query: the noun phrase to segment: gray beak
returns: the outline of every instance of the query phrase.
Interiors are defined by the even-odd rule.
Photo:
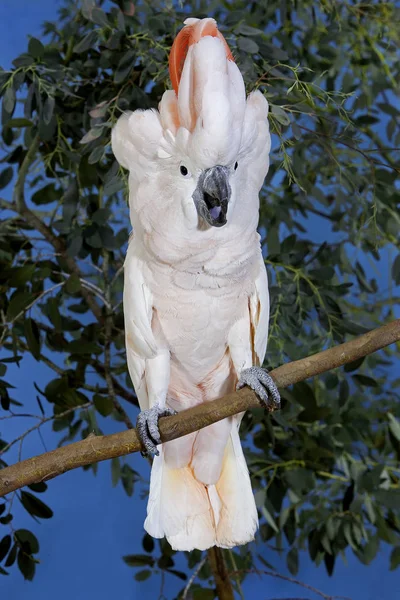
[[[216,227],[221,227],[227,223],[226,215],[231,194],[231,188],[229,182],[229,168],[218,165],[203,171],[199,178],[197,187],[192,195],[198,214],[210,225]]]

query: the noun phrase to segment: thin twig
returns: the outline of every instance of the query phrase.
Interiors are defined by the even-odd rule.
[[[191,576],[185,588],[184,589],[182,596],[182,600],[186,600],[187,596],[187,595],[197,576],[201,569],[204,565],[207,559],[207,555],[205,555],[196,567]]]
[[[0,452],[0,457],[19,441],[23,441],[27,435],[41,427],[44,424],[55,419],[61,418],[67,415],[76,410],[84,409],[90,406],[92,406],[92,402],[88,402],[88,403],[70,408],[58,414],[53,415],[49,417],[41,418],[40,422],[30,428],[11,442],[4,447]]]
[[[312,586],[294,578],[272,571],[256,569],[250,569],[246,570],[240,570],[230,573],[232,574],[239,573],[265,575],[277,578],[300,586],[320,596],[326,600],[351,600],[350,598],[342,596],[334,596],[326,594],[323,592]]]

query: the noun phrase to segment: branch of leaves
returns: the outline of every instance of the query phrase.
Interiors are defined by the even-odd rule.
[[[15,530],[11,529],[11,533],[4,536],[0,542],[0,563],[4,561],[3,566],[0,566],[0,575],[8,575],[7,568],[11,567],[16,561],[21,572],[25,579],[31,581],[34,577],[36,565],[38,561],[34,555],[38,554],[39,550],[39,543],[35,535],[30,531],[26,529],[19,529]],[[37,521],[39,518],[46,519],[53,517],[53,511],[41,500],[35,495],[27,491],[22,491],[19,497],[20,502],[27,512]],[[29,486],[31,490],[40,493],[46,491],[47,487],[46,483],[40,482]],[[10,512],[4,516],[0,516],[0,523],[6,525],[12,522],[13,516]],[[0,515],[4,514],[6,508],[6,504],[0,504]]]

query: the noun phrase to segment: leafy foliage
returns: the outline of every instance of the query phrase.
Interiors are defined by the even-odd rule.
[[[42,389],[38,381],[36,398],[40,420],[15,440],[0,440],[0,467],[6,466],[7,450],[48,421],[60,435],[60,444],[101,431],[99,416],[131,424],[125,404],[138,404],[126,370],[122,306],[122,269],[129,231],[125,174],[118,166],[110,150],[110,129],[123,110],[155,107],[168,84],[167,57],[174,36],[195,3],[118,0],[106,3],[84,0],[65,4],[58,23],[45,23],[43,39],[30,38],[26,52],[14,59],[12,70],[0,70],[2,112],[0,188],[5,196],[13,183],[13,199],[0,198],[3,214],[0,223],[0,312],[1,320],[0,397],[3,420],[13,416],[20,404],[6,378],[9,363],[22,364],[26,352],[51,369],[55,377]],[[290,3],[238,0],[232,3],[196,2],[197,15],[215,15],[235,55],[249,90],[257,86],[270,101],[270,124],[274,139],[270,172],[262,192],[260,228],[271,285],[272,303],[268,363],[273,366],[315,352],[393,318],[396,299],[394,287],[400,284],[398,167],[395,153],[400,144],[400,114],[394,88],[398,77],[399,10],[392,2]],[[247,456],[261,519],[260,546],[237,549],[226,556],[238,591],[242,580],[258,566],[270,568],[271,552],[286,552],[289,571],[295,576],[304,549],[316,564],[323,562],[331,575],[338,557],[349,549],[366,565],[375,557],[382,541],[392,545],[391,569],[400,565],[400,380],[391,377],[393,360],[400,357],[397,346],[283,392],[283,411],[269,416],[257,410],[244,416],[242,437],[250,442]],[[16,563],[26,579],[33,579],[39,544],[33,532],[14,528],[12,517],[13,496],[0,505],[0,575]],[[143,536],[144,554],[123,557],[141,582],[157,571],[186,580],[186,574],[175,569],[174,553],[165,541],[155,543],[148,535]],[[210,568],[198,551],[187,555],[189,570],[200,568],[191,590],[194,598],[215,597]],[[47,490],[43,482],[16,494],[16,499],[35,519],[52,518],[52,511],[37,495]],[[130,465],[112,460],[112,483],[132,495],[140,478]],[[390,287],[384,290],[378,274],[388,256],[392,257]],[[309,228],[319,229],[329,242],[310,239]]]

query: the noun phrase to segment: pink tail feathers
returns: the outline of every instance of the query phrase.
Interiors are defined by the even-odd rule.
[[[166,537],[174,550],[189,551],[195,549],[204,550],[214,545],[229,548],[252,541],[258,526],[258,518],[249,475],[240,442],[237,424],[234,421],[224,454],[221,475],[215,485],[205,485],[196,479],[190,466],[171,470],[167,465],[162,447],[159,457],[155,458],[152,469],[147,516],[144,527],[149,534],[157,538]]]

